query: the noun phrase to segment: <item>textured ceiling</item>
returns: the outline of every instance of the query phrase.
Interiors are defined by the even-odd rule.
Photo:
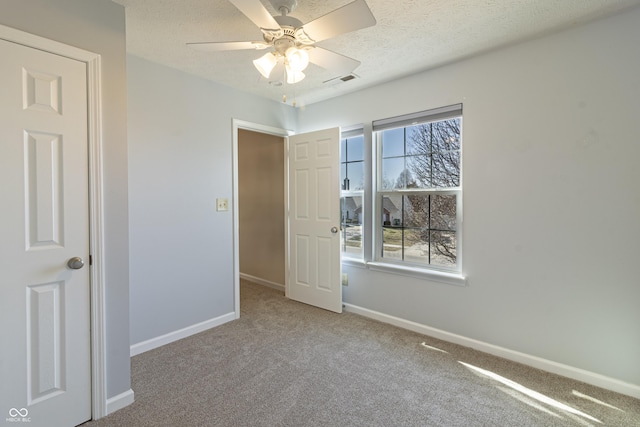
[[[129,53],[174,68],[256,95],[280,101],[285,91],[290,103],[295,98],[299,107],[421,71],[496,48],[556,31],[640,5],[639,0],[366,0],[377,21],[375,26],[349,33],[318,43],[322,47],[361,61],[361,65],[353,71],[357,79],[343,82],[327,71],[312,64],[305,71],[306,79],[295,85],[277,86],[261,77],[251,62],[266,52],[253,50],[210,52],[197,51],[187,46],[188,42],[241,41],[258,41],[263,39],[260,30],[227,0],[112,0],[126,7],[127,49]],[[350,2],[352,0],[298,0],[298,6],[291,15],[306,23]],[[260,0],[273,15],[278,15],[268,0]]]

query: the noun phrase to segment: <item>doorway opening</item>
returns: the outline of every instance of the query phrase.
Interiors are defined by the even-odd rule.
[[[244,278],[286,292],[286,244],[287,240],[286,227],[286,189],[288,184],[286,174],[286,137],[293,132],[286,130],[233,119],[233,182],[234,276],[234,307],[236,319],[240,317],[240,279]]]
[[[238,198],[239,256],[240,278],[277,289],[285,293],[285,189],[284,185],[285,163],[285,141],[283,137],[261,133],[244,129],[238,129]]]

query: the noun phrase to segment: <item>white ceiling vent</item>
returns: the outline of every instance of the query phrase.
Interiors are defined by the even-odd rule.
[[[323,82],[324,86],[330,86],[338,84],[341,84],[358,78],[360,77],[353,73],[351,73],[344,76],[334,78]]]

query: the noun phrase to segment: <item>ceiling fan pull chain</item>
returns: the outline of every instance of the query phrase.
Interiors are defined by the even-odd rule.
[[[287,68],[283,69],[283,85],[282,83],[283,91],[282,102],[285,103],[287,102],[286,89],[286,83],[287,85],[286,76],[286,69]]]
[[[292,105],[295,109],[297,103],[296,86],[294,86],[293,89],[293,98]]]

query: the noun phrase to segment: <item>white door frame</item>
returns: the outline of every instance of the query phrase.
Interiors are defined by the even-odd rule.
[[[233,177],[233,195],[232,200],[233,222],[232,226],[233,230],[233,257],[234,305],[235,317],[237,320],[240,316],[240,288],[239,245],[239,222],[238,179],[238,131],[241,129],[278,136],[285,138],[292,134],[292,131],[235,119],[232,119],[232,153],[233,163],[232,167]],[[288,227],[285,227],[285,242],[288,242]],[[286,173],[285,176],[285,191],[287,191],[288,183]],[[285,273],[285,278],[288,274],[288,267]],[[285,258],[288,264],[288,258],[285,253]],[[285,144],[285,151],[287,148],[287,144]]]
[[[90,273],[91,299],[90,303],[91,317],[91,358],[92,418],[97,419],[107,415],[106,368],[105,313],[104,240],[103,213],[102,140],[101,55],[8,27],[0,24],[0,39],[30,47],[86,63],[87,67],[88,134],[89,172],[89,189],[90,253],[92,261]]]

